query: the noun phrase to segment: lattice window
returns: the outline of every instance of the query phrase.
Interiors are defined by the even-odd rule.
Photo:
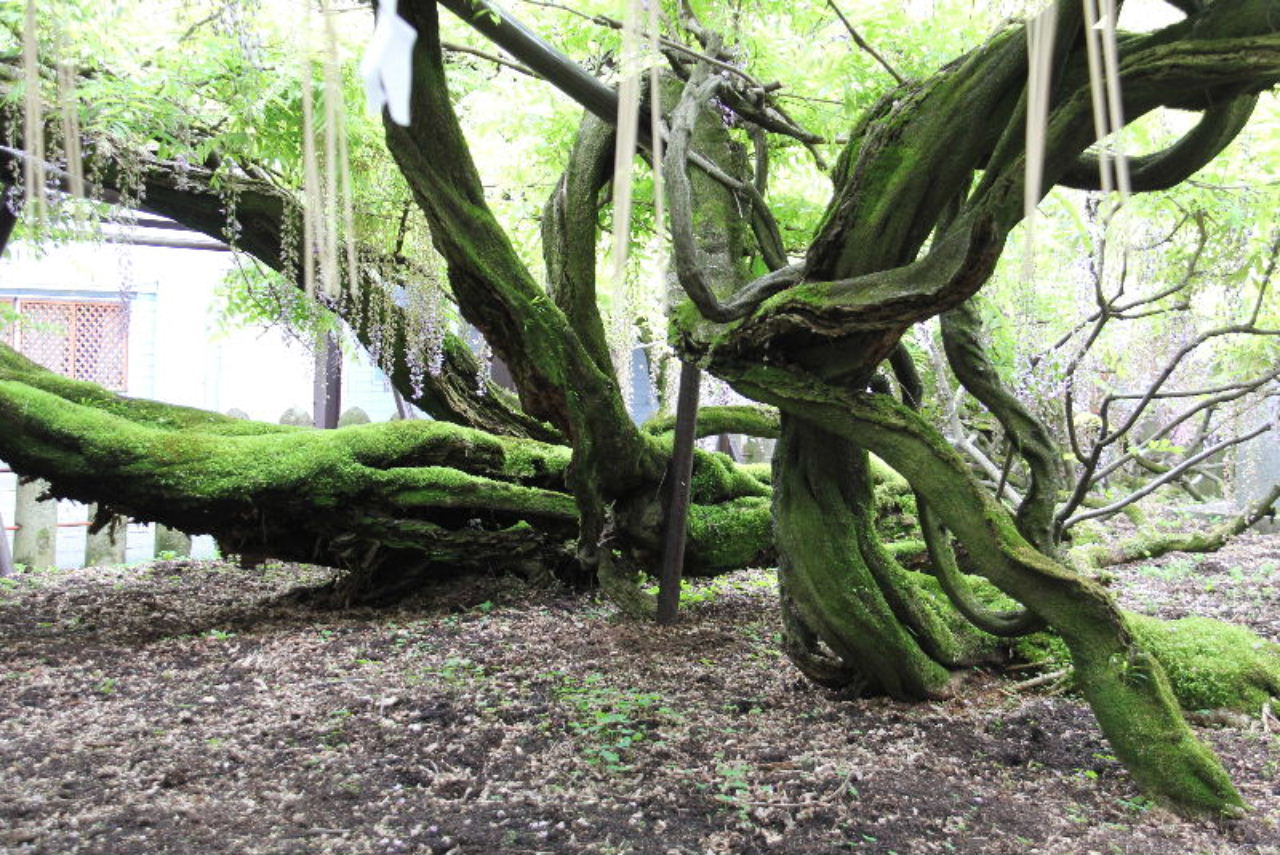
[[[128,316],[125,304],[117,302],[76,302],[20,299],[17,306],[23,320],[17,331],[18,349],[35,362],[64,375],[97,383],[111,389],[124,390],[127,382],[127,336]]]
[[[128,314],[124,303],[86,303],[76,305],[77,342],[74,353],[74,376],[97,383],[108,388],[124,390],[127,384],[127,332]]]

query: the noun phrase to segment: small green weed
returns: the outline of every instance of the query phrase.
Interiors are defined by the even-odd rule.
[[[331,748],[337,748],[346,745],[347,741],[346,726],[353,713],[347,708],[338,708],[329,713],[329,729],[319,738],[322,744]]]
[[[1183,558],[1176,558],[1167,561],[1162,564],[1153,564],[1143,566],[1140,571],[1143,575],[1166,581],[1176,581],[1192,575],[1197,569],[1198,565],[1194,560]]]
[[[1119,798],[1119,804],[1128,809],[1138,813],[1144,813],[1150,810],[1154,804],[1150,799],[1141,795],[1130,798]]]
[[[675,712],[664,704],[664,698],[656,693],[647,693],[608,685],[601,674],[588,674],[580,680],[565,675],[557,691],[558,696],[572,708],[573,716],[567,723],[568,728],[582,739],[584,754],[593,762],[612,772],[624,771],[630,768],[629,755],[641,743],[656,743],[654,732],[663,718],[669,719],[677,717]]]
[[[715,798],[719,800],[735,806],[742,819],[746,820],[748,812],[747,798],[751,793],[751,783],[749,777],[751,768],[748,764],[740,762],[723,762],[717,764],[718,786],[720,791]]]
[[[453,685],[468,684],[485,676],[485,670],[484,666],[464,657],[451,657],[446,659],[437,672],[440,677],[445,683]]]

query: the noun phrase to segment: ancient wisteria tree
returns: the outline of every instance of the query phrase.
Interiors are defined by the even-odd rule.
[[[663,173],[673,275],[680,294],[668,318],[675,351],[765,407],[705,408],[699,430],[778,437],[771,476],[705,453],[695,460],[690,563],[711,572],[777,556],[786,650],[803,673],[823,684],[910,699],[945,698],[969,666],[1007,662],[1012,639],[1046,629],[1066,643],[1080,688],[1120,758],[1147,792],[1190,813],[1237,813],[1242,803],[1222,767],[1185,724],[1179,706],[1198,704],[1165,671],[1192,667],[1174,656],[1178,628],[1130,622],[1106,591],[1064,560],[1062,533],[1083,498],[1068,492],[1062,450],[1046,426],[1003,385],[986,349],[973,304],[1029,207],[1054,186],[1101,189],[1120,179],[1136,194],[1174,187],[1216,157],[1245,126],[1260,95],[1280,81],[1280,2],[1179,0],[1180,22],[1096,45],[1093,4],[1063,0],[1035,26],[1013,22],[927,76],[899,79],[846,131],[821,222],[801,247],[768,203],[771,139],[815,148],[824,142],[792,120],[724,38],[681,3],[663,41],[663,129],[641,134],[641,156]],[[401,0],[398,14],[415,32],[408,125],[385,119],[385,142],[429,231],[449,300],[511,370],[518,396],[476,385],[476,360],[455,335],[441,332],[427,373],[405,302],[386,297],[387,278],[419,275],[395,247],[364,245],[326,302],[382,360],[400,391],[437,419],[323,432],[274,427],[115,396],[47,373],[6,348],[0,361],[0,456],[24,473],[49,479],[58,495],[98,501],[111,510],[217,535],[233,552],[325,562],[352,570],[349,593],[387,599],[432,576],[494,566],[594,576],[623,604],[644,608],[635,573],[657,567],[669,495],[670,422],[636,426],[628,414],[597,289],[597,240],[613,188],[618,93],[490,5],[463,0],[440,3],[586,110],[540,224],[545,271],[535,273],[494,214],[452,100],[436,2]],[[236,246],[306,290],[316,245],[299,223],[310,196],[255,163],[206,160],[203,166],[88,146],[84,172],[99,186],[145,189],[137,204],[214,235],[227,228],[222,186],[235,185]],[[925,389],[903,335],[940,315],[947,361],[964,388],[997,419],[1027,476],[1016,507],[1008,508],[920,411]],[[1199,123],[1167,149],[1133,158],[1124,177],[1096,148],[1094,49],[1112,50],[1112,129],[1163,107],[1200,113]],[[903,569],[876,530],[871,453],[910,483],[928,550],[929,574]],[[1232,703],[1257,706],[1280,689],[1276,649],[1231,634],[1214,655],[1239,664]],[[6,163],[24,164],[36,148],[29,141],[2,149]],[[20,137],[13,118],[0,136]]]

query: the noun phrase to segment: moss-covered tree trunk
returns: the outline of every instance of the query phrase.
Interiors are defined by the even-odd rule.
[[[570,449],[527,439],[497,436],[444,422],[402,421],[321,431],[241,420],[199,410],[118,396],[95,385],[55,375],[0,343],[0,457],[24,475],[46,477],[59,497],[98,503],[103,521],[117,513],[195,533],[214,534],[224,550],[254,561],[268,558],[325,564],[351,571],[341,584],[344,597],[380,603],[412,593],[428,581],[482,572],[516,572],[526,576],[576,575],[572,544],[579,531],[579,510],[567,483]],[[769,558],[770,536],[764,485],[719,458],[703,454],[698,461],[700,526],[692,531],[694,568],[709,573]]]
[[[940,697],[947,693],[951,673],[925,649],[934,639],[915,613],[922,603],[900,584],[902,572],[882,550],[876,550],[873,503],[866,452],[852,442],[792,417],[785,417],[775,456],[774,512],[780,579],[802,623],[843,663],[851,681],[868,690],[906,700]]]
[[[1004,593],[1042,617],[1069,645],[1079,684],[1116,753],[1150,794],[1191,812],[1237,812],[1243,804],[1222,767],[1187,727],[1161,664],[1138,643],[1108,592],[1033,548],[1018,531],[1012,516],[985,491],[945,440],[909,410],[880,395],[823,392],[767,370],[743,379],[743,386],[763,381],[771,388],[790,386],[787,398],[753,388],[814,426],[796,430],[784,418],[783,443],[796,443],[778,460],[778,536],[789,592],[803,621],[848,668],[891,690],[921,697],[946,687],[941,660],[924,655],[926,636],[882,600],[886,587],[863,567],[869,550],[844,531],[828,531],[825,540],[845,543],[845,549],[813,548],[802,536],[818,537],[819,512],[835,513],[834,521],[862,532],[853,503],[824,481],[821,472],[851,473],[852,443],[860,443],[902,473],[944,523],[968,548],[974,565]],[[787,533],[792,515],[798,517],[794,536]],[[854,616],[844,621],[827,619],[826,614]]]
[[[691,301],[675,311],[675,339],[683,355],[782,412],[773,501],[788,652],[814,679],[917,699],[947,694],[953,670],[999,651],[993,634],[1014,634],[1041,620],[1067,641],[1081,685],[1116,753],[1148,792],[1188,812],[1234,813],[1241,802],[1221,767],[1183,722],[1162,665],[1140,644],[1106,592],[1055,560],[1051,516],[1056,484],[1052,451],[991,375],[964,304],[988,279],[1026,204],[1027,41],[1025,27],[1011,25],[932,76],[900,83],[856,122],[833,175],[834,192],[816,236],[792,260],[763,197],[767,171],[746,177],[740,150],[718,112],[729,108],[757,134],[775,130],[812,143],[769,103],[771,89],[722,72],[736,57],[685,8],[685,19],[715,63],[674,56],[685,89],[670,117],[668,181],[676,275]],[[618,555],[632,566],[653,566],[669,445],[628,418],[595,303],[596,211],[609,176],[607,127],[586,122],[546,215],[547,290],[527,268],[491,211],[448,94],[435,1],[400,0],[400,14],[414,27],[412,124],[386,126],[386,141],[427,221],[460,311],[512,369],[520,401],[474,394],[474,361],[458,346],[419,401],[437,416],[504,434],[566,442],[551,446],[438,424],[385,425],[318,433],[243,422],[116,396],[45,373],[0,345],[0,455],[26,474],[47,477],[60,494],[192,531],[213,531],[235,550],[338,564],[359,570],[377,596],[392,594],[438,572],[512,562],[556,566],[576,537],[576,565],[605,571]],[[1259,92],[1280,82],[1280,0],[1176,2],[1187,18],[1153,33],[1124,36],[1117,47],[1126,118],[1164,107],[1203,111],[1202,123],[1168,150],[1134,160],[1133,186],[1140,191],[1179,182],[1212,158],[1240,130]],[[1037,479],[1016,518],[989,494],[935,430],[888,394],[879,373],[911,326],[948,310],[948,348],[961,379],[1002,422]],[[702,454],[695,466],[690,532],[692,559],[714,567],[745,563],[762,554],[769,488],[732,463]],[[1080,3],[1058,0],[1042,184],[1091,185],[1091,97]],[[919,496],[937,584],[895,564],[874,531],[867,451],[887,461]],[[240,193],[246,249],[277,267],[292,203],[270,188]],[[341,307],[367,342],[371,321],[394,330],[393,380],[407,392],[404,314],[358,286],[356,299]],[[220,206],[148,171],[150,206],[209,232],[222,227]],[[607,122],[616,99],[608,89],[542,47],[529,63]],[[986,612],[953,566],[948,537],[962,541],[980,574],[1026,611]],[[517,52],[532,39],[480,0],[448,3],[486,32],[517,35],[507,48]]]
[[[746,313],[726,311],[688,289],[704,320],[692,324],[680,315],[683,348],[751,398],[777,405],[784,416],[775,470],[775,519],[784,585],[784,604],[798,665],[830,682],[834,674],[903,698],[943,694],[961,639],[883,553],[869,520],[863,449],[870,450],[907,478],[923,503],[931,554],[943,574],[950,563],[947,531],[964,544],[976,569],[1030,613],[977,615],[971,601],[961,609],[988,630],[1016,632],[1042,619],[1068,643],[1081,687],[1115,750],[1148,792],[1189,812],[1237,812],[1242,803],[1222,768],[1186,726],[1161,666],[1137,641],[1107,593],[1054,560],[1053,516],[1058,464],[1047,436],[1001,388],[984,356],[966,300],[985,283],[1025,205],[1026,40],[1023,28],[1009,28],[929,79],[906,82],[876,105],[854,129],[835,174],[836,191],[801,269],[801,281],[757,300]],[[1123,42],[1122,74],[1129,117],[1165,104],[1206,109],[1211,123],[1215,108],[1273,83],[1280,69],[1273,2],[1211,5],[1186,24]],[[947,349],[964,382],[1002,421],[1037,478],[1017,519],[989,495],[937,433],[886,393],[876,374],[912,325],[949,309]],[[1088,77],[1079,4],[1058,4],[1044,187],[1067,175],[1090,142]],[[1183,167],[1218,150],[1211,146],[1172,149],[1165,160]],[[1189,90],[1188,85],[1211,64],[1218,75]],[[964,600],[953,572],[944,588]],[[1250,33],[1248,44],[1218,40]],[[1272,69],[1259,78],[1257,61]]]

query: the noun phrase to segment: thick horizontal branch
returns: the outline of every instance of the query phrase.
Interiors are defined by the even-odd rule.
[[[779,413],[771,408],[751,405],[704,406],[698,410],[695,431],[695,437],[700,438],[722,434],[739,434],[767,438],[777,438],[780,430]],[[652,419],[643,426],[645,431],[655,435],[672,432],[675,428],[675,415],[665,415]]]
[[[106,505],[113,512],[217,537],[226,552],[324,564],[380,574],[379,586],[420,583],[425,578],[509,568],[523,573],[540,564],[545,569],[572,565],[570,544],[578,534],[579,510],[570,486],[570,453],[568,447],[494,435],[439,421],[399,421],[323,431],[242,420],[190,408],[118,396],[95,385],[56,375],[0,344],[0,457],[22,475],[47,479],[55,496]],[[690,568],[697,572],[718,572],[769,560],[772,545],[768,485],[720,455],[699,454],[694,473],[694,504],[690,521]]]
[[[495,538],[521,524],[535,524],[543,542],[566,541],[576,532],[577,512],[571,495],[545,486],[561,482],[568,458],[564,449],[527,440],[502,439],[444,422],[404,421],[327,431],[292,429],[235,420],[188,409],[115,397],[93,386],[54,376],[0,345],[0,456],[22,474],[46,478],[57,496],[108,505],[113,511],[142,520],[156,520],[188,532],[214,534],[227,551],[368,570],[385,558],[435,565],[438,572],[452,572],[436,560],[435,545],[457,533],[484,531]]]

